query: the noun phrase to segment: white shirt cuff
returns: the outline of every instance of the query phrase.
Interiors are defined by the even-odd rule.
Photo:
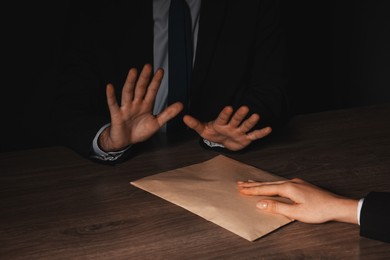
[[[361,211],[364,200],[364,198],[363,198],[359,200],[357,210],[357,215],[358,225],[360,225],[360,219]]]
[[[98,139],[100,135],[103,131],[105,129],[109,126],[110,126],[110,123],[109,123],[100,128],[100,129],[95,136],[95,137],[93,140],[92,146],[93,150],[93,155],[92,153],[91,157],[97,159],[104,161],[114,161],[121,157],[130,147],[130,146],[120,151],[112,152],[106,152],[100,149],[100,148],[98,145]]]
[[[203,142],[210,147],[217,147],[226,148],[221,144],[212,142],[208,140],[204,139],[203,138]]]

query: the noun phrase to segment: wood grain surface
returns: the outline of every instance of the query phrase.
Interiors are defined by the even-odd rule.
[[[360,227],[350,224],[332,222],[317,225],[293,222],[253,242],[248,241],[192,213],[133,186],[128,182],[147,176],[211,159],[217,152],[200,148],[197,138],[173,145],[150,141],[133,159],[114,166],[100,164],[81,157],[65,147],[53,147],[4,153],[0,154],[0,259],[387,259],[390,255],[390,244],[358,236]],[[295,116],[283,131],[257,144],[251,149],[243,153],[229,153],[225,155],[245,163],[287,178],[299,177],[344,196],[361,198],[371,191],[390,191],[390,105],[379,105]]]

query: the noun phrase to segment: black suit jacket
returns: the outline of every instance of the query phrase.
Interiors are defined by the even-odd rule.
[[[280,25],[278,3],[274,0],[253,0],[249,1],[233,0],[204,0],[201,5],[198,40],[191,88],[189,114],[205,122],[215,119],[224,106],[231,105],[235,108],[245,104],[250,107],[251,113],[256,112],[262,117],[258,127],[269,125],[276,130],[288,117],[288,101],[285,88],[285,49],[282,29]],[[105,89],[108,82],[114,83],[119,101],[122,86],[131,67],[141,69],[145,63],[153,63],[153,27],[152,0],[132,1],[94,1],[91,5],[76,2],[72,8],[65,38],[62,67],[60,75],[58,93],[53,113],[56,132],[63,142],[83,155],[88,156],[92,141],[99,128],[110,121],[105,94]]]
[[[361,210],[360,223],[360,234],[366,237],[379,240],[390,243],[390,192],[371,192],[365,197],[363,205]]]

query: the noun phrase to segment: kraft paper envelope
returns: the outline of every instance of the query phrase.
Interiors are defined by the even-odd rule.
[[[184,208],[250,241],[253,241],[282,226],[293,221],[281,215],[273,214],[261,211],[256,208],[256,203],[262,197],[256,196],[248,196],[240,194],[237,188],[237,181],[253,180],[262,181],[272,181],[283,180],[284,178],[274,175],[252,166],[237,161],[222,155],[218,155],[212,159],[204,162],[173,170],[160,173],[137,180],[129,183],[137,187]],[[268,197],[270,198],[290,202],[289,200],[278,197]]]

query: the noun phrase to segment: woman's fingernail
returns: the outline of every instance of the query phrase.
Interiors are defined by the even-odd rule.
[[[256,206],[261,209],[266,209],[268,205],[268,203],[263,201],[259,202],[258,202]]]

